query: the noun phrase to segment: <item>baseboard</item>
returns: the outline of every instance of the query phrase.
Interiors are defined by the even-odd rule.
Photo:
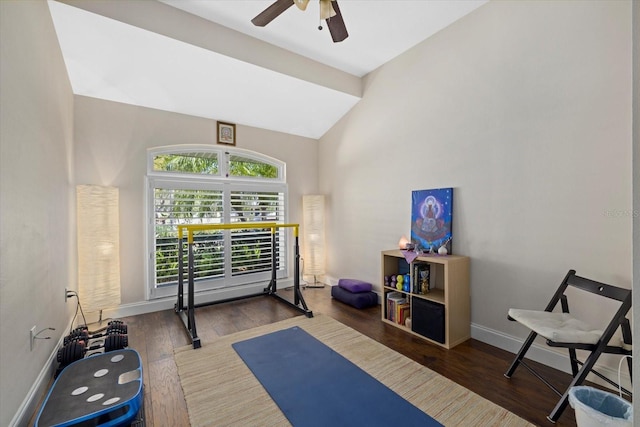
[[[10,427],[26,426],[33,415],[40,409],[37,406],[42,396],[46,394],[49,383],[54,374],[57,367],[57,350],[62,342],[62,341],[55,347],[55,351],[51,354],[42,370],[40,372],[38,376],[18,410],[9,424]]]
[[[14,427],[27,425],[29,420],[36,411],[36,407],[41,397],[45,395],[49,382],[57,368],[57,350],[62,345],[63,336],[51,354],[9,426]],[[102,315],[114,318],[119,318],[150,313],[174,308],[177,301],[175,297],[120,305],[117,309],[106,310]],[[521,348],[523,340],[483,326],[471,323],[471,337],[480,341],[515,354]],[[567,373],[571,373],[567,355],[554,352],[547,347],[534,343],[527,354],[527,358]],[[242,287],[209,291],[200,293],[196,297],[195,304],[200,304],[257,293],[264,289],[267,284],[261,283]],[[596,364],[598,371],[608,378],[616,382],[618,378],[618,370]],[[631,382],[627,370],[621,374],[622,385],[627,388],[631,389]],[[611,387],[592,374],[588,379],[606,387]],[[284,280],[279,286],[280,290],[293,286],[292,281]],[[330,277],[324,277],[325,282],[330,286],[337,285],[337,280]],[[86,319],[90,323],[98,320]],[[70,323],[68,330],[73,327]]]
[[[515,355],[521,347],[524,340],[503,333],[483,326],[471,323],[471,337],[490,345],[511,352]],[[567,352],[561,353],[551,350],[551,348],[545,345],[541,345],[534,343],[526,354],[527,358],[566,373],[571,374],[571,370]],[[617,383],[618,381],[618,370],[600,364],[596,364],[596,370],[609,379]],[[620,376],[623,387],[631,390],[631,382],[628,371],[629,370],[623,369]],[[586,378],[592,382],[611,389],[611,385],[603,381],[595,375],[591,374]],[[617,394],[617,390],[611,390]]]
[[[104,310],[103,317],[108,318],[119,318],[144,314],[170,309],[174,309],[177,302],[177,297],[170,297],[121,305],[114,309]],[[227,299],[242,297],[248,295],[259,294],[268,286],[268,282],[263,282],[229,288],[216,289],[197,293],[194,297],[194,304],[205,304]],[[278,290],[280,291],[292,285],[292,281],[286,280],[278,280]],[[88,313],[86,322],[90,323],[98,321],[97,313]],[[187,303],[185,294],[184,304]]]
[[[58,367],[57,356],[57,351],[63,345],[64,335],[54,349],[9,425],[11,427],[26,426],[33,415],[39,408],[37,406],[40,400],[48,391],[49,383]],[[128,304],[123,304],[116,308],[103,311],[103,319],[113,319],[145,314],[174,308],[177,302],[177,296],[149,301],[145,301]],[[261,293],[268,286],[268,282],[235,287],[226,289],[220,289],[198,293],[195,297],[195,304],[204,304],[220,300]],[[86,313],[86,322],[90,325],[99,320],[98,313]],[[293,285],[292,281],[282,280],[277,283],[279,291]],[[78,324],[84,323],[84,319],[76,319],[76,325],[72,325],[71,320],[66,330],[70,330]]]
[[[336,286],[339,280],[339,279],[336,278],[328,275],[326,275],[322,277],[322,282],[330,286]]]
[[[523,343],[523,340],[483,326],[471,323],[471,334],[472,338],[514,354],[518,352]],[[571,374],[571,369],[566,351],[562,354],[552,350],[547,346],[534,343],[527,354],[527,358],[543,364],[566,373]],[[596,364],[596,370],[606,377],[618,384],[618,370],[600,364]],[[620,373],[620,379],[622,386],[630,390],[632,389],[631,380],[627,369],[623,369]],[[603,381],[595,375],[590,374],[587,379],[592,382],[611,389],[611,385]],[[326,283],[337,285],[337,280],[327,276],[325,277]],[[381,292],[375,291],[378,295],[380,303],[382,300]],[[616,393],[619,390],[611,390]]]
[[[9,424],[10,427],[27,426],[30,420],[40,409],[37,405],[39,404],[41,398],[45,396],[48,391],[50,381],[53,377],[58,366],[57,357],[57,352],[63,343],[64,337],[61,337],[58,343],[53,350],[39,374],[13,418]],[[72,325],[70,321],[66,330],[70,330]]]

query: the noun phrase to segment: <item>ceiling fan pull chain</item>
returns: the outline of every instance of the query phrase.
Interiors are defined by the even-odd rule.
[[[329,31],[334,43],[343,41],[348,35],[338,4],[338,0],[317,0],[319,4],[319,21],[318,30],[322,30],[323,26],[322,21],[325,20]],[[251,20],[254,25],[263,27],[276,18],[290,7],[295,5],[301,10],[305,10],[310,0],[274,0],[276,1]]]

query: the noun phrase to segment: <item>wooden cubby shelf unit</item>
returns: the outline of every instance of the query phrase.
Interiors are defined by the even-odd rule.
[[[470,261],[468,257],[456,255],[420,255],[409,264],[401,250],[388,250],[381,253],[381,280],[383,293],[382,297],[381,312],[382,321],[447,349],[452,348],[470,338]],[[391,295],[403,299],[409,307],[410,326],[398,322],[402,317],[399,312],[389,313],[388,295],[394,292],[401,293]],[[406,292],[390,286],[385,286],[385,276],[396,276],[400,274],[410,274],[410,291]],[[420,294],[416,266],[429,266],[429,292]]]

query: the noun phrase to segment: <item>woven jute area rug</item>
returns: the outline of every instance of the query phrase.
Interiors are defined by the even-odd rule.
[[[249,369],[231,347],[232,343],[294,326],[298,326],[358,366],[412,404],[446,426],[528,426],[532,425],[514,414],[408,358],[325,315],[317,314],[312,319],[301,316],[221,337],[211,342],[204,343],[200,349],[195,349],[190,345],[176,349],[174,354],[192,426],[287,426],[291,425]],[[353,399],[354,404],[379,405],[385,402],[359,402],[356,396],[345,396],[345,399]],[[398,420],[400,426],[402,418],[400,413]]]

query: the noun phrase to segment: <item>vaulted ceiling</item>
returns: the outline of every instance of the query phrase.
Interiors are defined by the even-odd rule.
[[[349,34],[348,39],[334,44],[327,29],[319,30],[319,6],[312,0],[304,12],[292,6],[265,27],[255,27],[250,20],[276,0],[153,0],[50,0],[49,5],[73,90],[76,94],[262,128],[318,139],[358,102],[362,95],[361,77],[419,43],[485,3],[487,0],[340,0],[339,6]]]

